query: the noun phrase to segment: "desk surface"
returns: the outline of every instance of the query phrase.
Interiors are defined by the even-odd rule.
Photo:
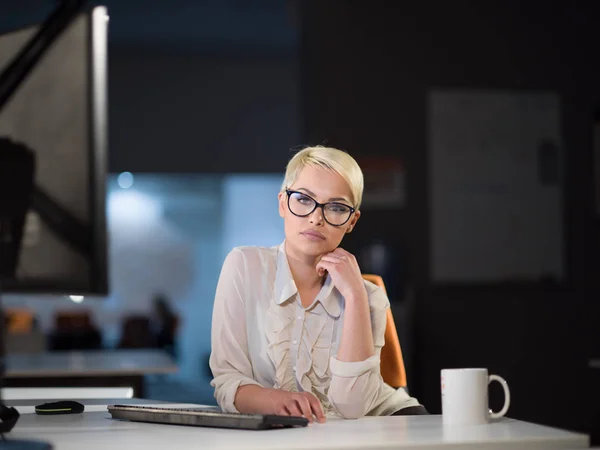
[[[185,449],[204,449],[289,450],[393,449],[415,447],[421,450],[442,449],[518,449],[531,450],[552,448],[557,449],[587,448],[589,444],[587,436],[505,418],[487,425],[479,426],[444,428],[441,416],[405,416],[366,418],[355,420],[330,420],[325,424],[314,424],[306,428],[257,431],[232,430],[140,423],[112,420],[107,411],[59,416],[41,416],[34,414],[23,414],[8,438],[46,440],[60,450],[80,449],[83,444],[87,450],[104,450],[108,448],[142,448],[146,450]]]
[[[111,375],[124,376],[177,372],[177,365],[166,352],[159,350],[96,350],[90,351],[50,352],[35,354],[16,354],[8,355],[6,359],[7,369],[5,378],[28,377],[32,378],[43,377],[101,376]]]
[[[84,405],[85,412],[101,412],[106,413],[108,404],[131,405],[160,406],[166,406],[176,408],[186,408],[197,407],[198,405],[182,403],[183,404],[175,404],[170,402],[136,398],[117,398],[111,399],[103,398],[99,399],[89,398],[82,398],[80,399],[70,399],[78,402]],[[65,400],[61,398],[55,399],[29,399],[7,400],[4,403],[8,406],[16,408],[19,413],[23,415],[28,414],[35,414],[35,406],[49,402]]]

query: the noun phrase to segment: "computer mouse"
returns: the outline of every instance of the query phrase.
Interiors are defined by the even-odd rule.
[[[80,403],[75,401],[68,400],[64,401],[51,402],[42,404],[35,407],[35,413],[42,415],[72,414],[82,413],[84,410],[84,405]]]

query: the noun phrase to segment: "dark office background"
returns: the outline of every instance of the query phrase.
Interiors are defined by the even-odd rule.
[[[410,390],[434,413],[440,413],[439,370],[445,367],[483,366],[508,379],[512,394],[510,417],[581,431],[597,430],[600,419],[599,371],[588,368],[588,358],[600,356],[600,291],[597,279],[600,247],[594,192],[594,129],[600,103],[599,6],[580,2],[446,2],[229,0],[148,2],[107,2],[111,14],[110,73],[110,171],[157,174],[281,174],[294,146],[323,143],[345,149],[358,158],[396,158],[407,168],[405,206],[367,210],[347,246],[356,252],[376,239],[403,255],[398,266],[405,286],[410,286],[411,296],[399,295],[391,300],[405,348]],[[430,192],[428,151],[427,96],[432,89],[468,89],[554,92],[560,97],[561,132],[564,149],[563,174],[564,280],[437,284],[432,282]],[[3,7],[2,23],[8,26],[42,17],[49,3],[31,0]],[[500,393],[492,388],[492,407],[501,403]],[[27,16],[23,3],[30,3]]]
[[[600,251],[597,218],[594,214],[593,161],[594,112],[600,103],[600,62],[597,57],[600,41],[597,29],[599,7],[565,2],[403,2],[304,2],[302,52],[302,111],[304,138],[313,143],[326,138],[331,145],[342,147],[359,156],[364,154],[399,155],[409,168],[407,207],[400,211],[366,215],[361,222],[361,235],[380,234],[407,244],[411,279],[418,285],[415,313],[416,344],[412,377],[413,392],[433,411],[440,412],[439,371],[442,367],[482,366],[509,379],[514,398],[510,413],[516,418],[581,429],[591,426],[591,412],[600,400],[596,388],[598,374],[587,368],[588,357],[600,353],[597,274]],[[560,95],[562,104],[562,129],[566,158],[565,165],[564,214],[566,283],[559,285],[508,283],[489,286],[468,285],[438,286],[430,283],[429,230],[426,100],[428,90],[439,87],[526,90],[552,90]]]

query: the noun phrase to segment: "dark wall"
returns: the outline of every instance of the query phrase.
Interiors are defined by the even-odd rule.
[[[413,391],[433,412],[439,412],[439,370],[444,367],[484,365],[507,377],[515,389],[513,416],[578,429],[588,428],[589,408],[583,399],[588,395],[586,358],[598,350],[590,319],[598,310],[598,291],[594,281],[598,264],[598,228],[592,213],[592,167],[593,111],[600,103],[600,63],[596,53],[600,43],[597,32],[598,8],[533,2],[439,2],[330,2],[308,1],[303,3],[302,96],[304,131],[310,144],[323,142],[343,148],[359,158],[368,155],[400,157],[407,169],[407,206],[402,209],[365,211],[350,245],[358,246],[374,234],[398,242],[407,249],[409,279],[417,286],[415,367]],[[561,96],[566,163],[565,212],[567,285],[560,288],[549,286],[430,286],[430,262],[426,101],[429,89],[450,87],[525,90],[553,90]],[[567,413],[564,407],[574,407],[581,412]],[[548,399],[561,397],[555,404]]]
[[[114,44],[110,53],[110,171],[116,171],[177,173],[283,172],[292,147],[299,144],[297,62],[295,52],[277,53],[203,52],[192,47],[184,49],[171,45],[162,47],[149,45],[129,46]]]
[[[140,2],[105,0],[109,15],[109,71],[110,171],[115,172],[127,171],[172,173],[282,172],[289,157],[289,149],[300,144],[298,124],[298,31],[295,3],[276,0],[237,1],[147,0]],[[47,0],[21,0],[0,4],[0,33],[41,22],[47,18],[57,4]]]
[[[431,288],[422,290],[418,301],[416,317],[416,361],[415,392],[420,400],[433,412],[442,412],[439,388],[441,368],[484,367],[506,379],[511,391],[511,404],[508,417],[564,428],[589,432],[599,424],[598,390],[597,385],[598,370],[590,370],[586,364],[591,350],[591,326],[585,319],[585,301],[579,293],[568,289],[550,286],[546,288],[536,287],[493,287],[487,288],[461,287]],[[497,411],[503,406],[503,394],[498,385],[492,384],[490,388],[490,407]]]

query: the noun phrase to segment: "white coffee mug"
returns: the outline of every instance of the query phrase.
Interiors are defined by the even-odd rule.
[[[485,424],[491,419],[499,418],[505,415],[510,405],[510,392],[507,382],[501,377],[497,375],[488,375],[488,370],[483,368],[463,368],[461,369],[442,369],[441,374],[441,388],[443,423],[453,425],[472,425]],[[498,381],[503,388],[505,397],[504,407],[496,414],[490,410],[488,404],[488,384],[492,381]]]

